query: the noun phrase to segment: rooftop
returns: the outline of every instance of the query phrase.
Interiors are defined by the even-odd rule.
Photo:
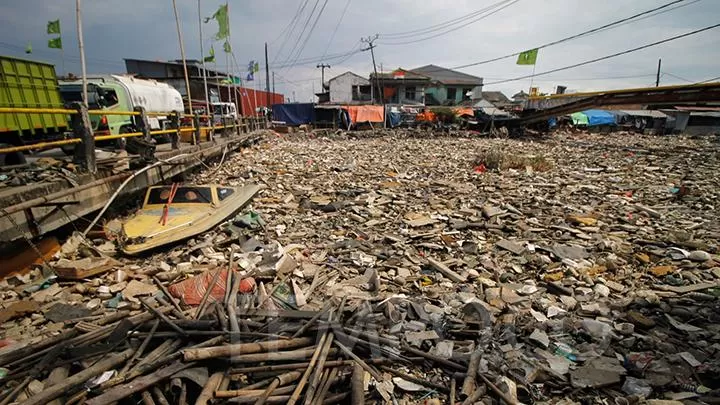
[[[411,72],[428,77],[433,81],[439,82],[446,85],[465,85],[482,86],[483,82],[482,78],[431,64],[410,70]]]

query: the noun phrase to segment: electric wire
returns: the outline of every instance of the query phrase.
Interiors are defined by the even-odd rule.
[[[647,44],[623,51],[570,65],[538,73],[516,77],[515,78],[485,83],[483,85],[491,85],[526,79],[532,77],[543,76],[548,74],[566,70],[586,65],[613,58],[635,52],[665,43],[701,33],[715,28],[720,27],[720,23],[671,37],[658,41]]]
[[[383,45],[406,45],[424,41],[442,36],[455,31],[482,20],[495,14],[519,2],[521,0],[503,0],[503,1],[496,3],[492,6],[495,9],[472,20],[461,25],[443,31],[430,36],[406,41],[396,42],[388,42],[380,40],[379,39],[378,44]]]

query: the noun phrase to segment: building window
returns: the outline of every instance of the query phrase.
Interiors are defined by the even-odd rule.
[[[416,100],[416,87],[414,86],[410,86],[405,88],[405,99],[410,100]]]
[[[456,88],[447,88],[447,99],[448,101],[452,101],[454,102],[456,100],[457,90]]]
[[[352,85],[352,101],[359,101],[360,99],[360,86],[356,85]]]

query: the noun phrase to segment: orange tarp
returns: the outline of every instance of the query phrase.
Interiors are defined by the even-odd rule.
[[[364,105],[358,106],[348,106],[342,107],[347,110],[351,120],[353,123],[370,122],[384,122],[384,111],[382,106]]]
[[[454,111],[455,115],[460,117],[465,115],[474,116],[474,110],[471,108],[455,108]]]

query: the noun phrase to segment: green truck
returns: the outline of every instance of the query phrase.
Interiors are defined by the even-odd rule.
[[[50,64],[5,56],[0,56],[0,108],[64,108],[63,102],[59,90],[58,80],[56,76],[54,66]],[[63,138],[68,130],[69,115],[60,114],[38,113],[0,113],[0,148],[24,145]],[[0,166],[26,163],[22,152],[0,153]]]

